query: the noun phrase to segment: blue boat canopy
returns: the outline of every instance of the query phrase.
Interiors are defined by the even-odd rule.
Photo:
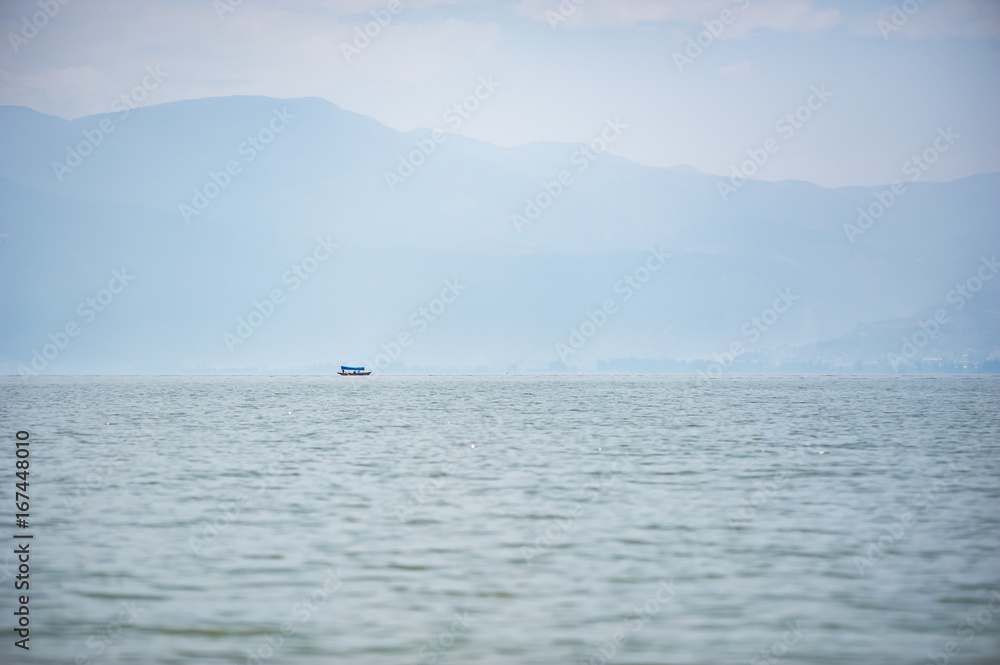
[[[364,371],[364,367],[353,367],[341,366],[341,370],[344,371]]]

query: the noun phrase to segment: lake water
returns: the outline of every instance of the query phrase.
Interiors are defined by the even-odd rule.
[[[2,379],[0,423],[5,441],[2,496],[7,534],[31,532],[30,653],[15,648],[12,547],[4,548],[1,661],[7,663],[769,663],[1000,663],[1000,379],[996,377],[367,377],[129,377]],[[30,528],[14,528],[14,432],[30,431]]]

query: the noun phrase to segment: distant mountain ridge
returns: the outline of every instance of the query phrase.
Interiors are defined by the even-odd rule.
[[[884,367],[927,313],[943,306],[946,292],[972,277],[983,259],[999,253],[1000,174],[982,174],[947,183],[910,182],[888,210],[850,243],[844,230],[881,188],[824,188],[802,182],[749,182],[723,203],[716,188],[720,178],[687,167],[649,168],[609,154],[574,161],[582,146],[549,142],[506,149],[456,135],[396,131],[317,98],[228,97],[175,102],[68,121],[20,107],[0,107],[0,234],[0,270],[8,287],[0,297],[0,371],[15,374],[40,354],[43,373],[274,371],[374,362],[405,333],[412,340],[385,364],[385,371],[469,367],[487,371],[547,371],[564,368],[557,349],[610,298],[618,307],[566,361],[565,368],[592,371],[629,357],[651,362],[711,360],[741,343],[743,360],[827,367],[881,362],[884,371],[913,371],[911,366]],[[982,364],[1000,354],[996,281],[991,281],[919,356]],[[76,306],[104,290],[113,272],[125,268],[136,277],[92,322],[81,321]],[[671,259],[626,301],[614,285],[640,268],[650,247],[664,249]],[[410,324],[411,314],[432,302],[449,278],[469,287],[421,332]],[[235,349],[223,341],[277,289],[286,299]],[[305,266],[319,238],[329,238],[338,248],[293,290],[281,277],[294,266]],[[753,339],[742,331],[770,307],[777,290],[790,290],[799,298]],[[422,156],[411,174],[391,188],[386,179],[416,150]],[[62,348],[50,339],[72,322],[81,328]],[[514,221],[528,211],[537,214],[527,226]]]

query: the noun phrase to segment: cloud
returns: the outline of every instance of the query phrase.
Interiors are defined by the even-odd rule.
[[[738,75],[750,71],[752,68],[752,64],[746,60],[742,60],[725,66],[719,70],[725,75]]]
[[[773,0],[769,2],[756,2],[749,5],[745,13],[745,17],[740,17],[733,26],[731,37],[747,36],[754,29],[766,29],[778,32],[810,32],[826,30],[840,23],[840,13],[834,9],[818,9],[806,0]]]
[[[724,10],[731,10],[738,18],[722,37],[745,37],[754,29],[767,29],[783,32],[803,32],[825,30],[840,22],[840,13],[834,9],[817,9],[807,0],[757,0],[753,1],[719,0],[676,0],[669,2],[656,0],[520,0],[514,9],[516,14],[559,26],[569,26],[590,28],[603,27],[630,27],[640,23],[692,23],[699,26],[704,21],[717,19]]]
[[[855,34],[882,38],[937,39],[949,38],[972,39],[1000,39],[1000,3],[995,0],[939,0],[931,1],[909,0],[859,16],[852,22]]]
[[[372,11],[386,10],[390,0],[297,0],[294,6],[295,11],[304,11],[317,12],[329,17],[341,17],[346,18],[369,16]],[[402,9],[422,9],[444,4],[458,4],[463,0],[397,0]],[[277,10],[286,8],[287,3],[270,0],[270,4]]]
[[[475,60],[492,52],[500,41],[502,33],[498,23],[475,23],[455,18],[449,18],[442,21],[422,23],[401,23],[347,65],[340,47],[341,42],[350,42],[354,33],[342,28],[337,34],[310,39],[303,47],[338,65],[337,78],[364,78],[377,74],[386,81],[401,83],[418,83],[431,81],[455,69],[455,63]]]
[[[656,22],[668,20],[694,20],[702,16],[717,14],[723,8],[732,4],[729,0],[680,0],[668,3],[652,0],[520,0],[514,8],[516,15],[529,17],[539,21],[548,22],[547,12],[555,12],[567,19],[567,23],[590,27],[612,23],[625,26],[643,22]]]
[[[222,95],[266,94],[278,97],[321,96],[351,108],[373,108],[381,104],[394,110],[383,118],[406,125],[397,118],[424,102],[429,106],[445,103],[482,73],[500,73],[487,65],[501,39],[501,28],[496,22],[477,22],[452,17],[427,19],[417,7],[443,3],[439,0],[401,1],[402,10],[348,63],[340,45],[355,41],[355,29],[375,20],[358,7],[387,7],[388,0],[362,5],[343,2],[304,2],[291,8],[271,2],[243,2],[220,18],[210,3],[125,3],[121,0],[96,0],[90,5],[67,5],[64,20],[54,21],[16,57],[6,57],[0,70],[0,103],[21,105],[69,118],[109,111],[114,99],[141,81],[144,66],[159,62],[170,77],[148,103]],[[380,100],[365,107],[363,99]]]

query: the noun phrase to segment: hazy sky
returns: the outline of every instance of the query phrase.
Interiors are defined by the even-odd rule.
[[[154,2],[126,0],[4,0],[0,7],[4,43],[0,49],[0,101],[70,118],[111,110],[116,98],[142,83],[147,67],[160,67],[167,77],[140,102],[146,104],[211,96],[255,94],[283,97],[318,96],[402,131],[420,127],[453,129],[442,114],[476,90],[480,76],[501,84],[460,126],[457,132],[507,147],[541,140],[588,141],[599,133],[606,118],[619,117],[629,128],[611,151],[640,163],[657,166],[688,164],[709,173],[724,173],[771,137],[781,146],[755,176],[766,180],[801,179],[827,186],[881,184],[902,176],[903,165],[912,155],[932,146],[939,128],[949,128],[961,138],[924,174],[928,180],[945,180],[1000,169],[1000,1],[991,0],[908,0],[892,6],[874,2],[810,0],[521,0],[516,2],[400,0],[396,14],[389,13],[390,0],[177,0]],[[379,15],[392,18],[365,47],[345,57],[344,46]],[[791,135],[775,123],[809,100],[814,107]],[[810,97],[812,87],[830,92],[829,98]],[[690,44],[703,32],[701,52]],[[33,18],[42,28],[24,27]]]

